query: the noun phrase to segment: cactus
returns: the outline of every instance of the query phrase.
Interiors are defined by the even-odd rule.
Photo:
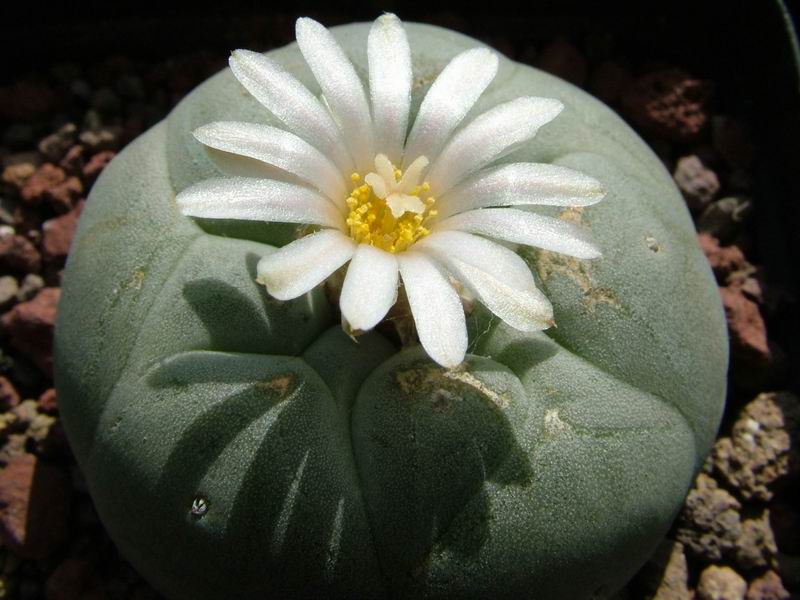
[[[256,265],[269,246],[283,246],[296,235],[295,225],[192,219],[179,212],[175,194],[219,172],[191,131],[214,120],[278,124],[225,70],[196,89],[163,121],[137,140],[108,166],[90,195],[67,266],[56,334],[56,380],[65,428],[101,518],[123,554],[169,598],[602,598],[614,593],[635,572],[665,534],[714,438],[724,402],[728,344],[717,290],[680,195],[656,156],[611,110],[567,82],[503,58],[497,76],[478,103],[480,111],[524,94],[557,98],[567,108],[512,158],[573,168],[602,182],[609,194],[602,203],[581,209],[548,208],[541,212],[589,227],[604,257],[590,263],[543,250],[519,250],[553,306],[556,328],[534,333],[518,332],[477,304],[468,316],[469,346],[466,362],[458,369],[441,368],[417,346],[400,347],[377,330],[352,339],[339,326],[336,308],[321,286],[295,300],[278,302],[256,282]],[[456,53],[482,44],[463,35],[427,25],[407,25],[415,77],[412,113],[435,76]],[[355,24],[331,30],[363,78],[368,25]],[[269,54],[318,95],[320,91],[294,44]]]

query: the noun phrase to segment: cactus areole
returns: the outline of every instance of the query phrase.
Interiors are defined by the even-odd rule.
[[[374,22],[327,29],[307,18],[297,21],[298,43],[265,54],[234,51],[230,67],[203,84],[109,164],[90,195],[67,266],[55,342],[56,382],[64,425],[100,516],[120,551],[162,593],[171,599],[268,598],[605,598],[620,588],[650,554],[667,531],[715,435],[724,403],[728,344],[718,292],[680,195],[657,158],[626,124],[596,99],[555,77],[506,59],[465,35],[384,15]]]

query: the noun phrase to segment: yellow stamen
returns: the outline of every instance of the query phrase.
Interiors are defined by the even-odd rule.
[[[417,241],[431,233],[425,226],[431,217],[436,216],[436,211],[431,208],[435,203],[435,198],[428,196],[422,201],[425,206],[423,213],[416,213],[408,210],[396,219],[385,200],[376,196],[371,187],[365,183],[361,184],[362,178],[359,173],[354,173],[350,176],[354,189],[346,200],[349,211],[346,221],[351,238],[358,243],[371,245],[391,253],[401,252],[406,250]],[[422,194],[430,191],[430,184],[424,181],[421,185],[415,186],[410,195],[418,197]],[[393,174],[397,182],[402,178],[402,171],[393,166]]]

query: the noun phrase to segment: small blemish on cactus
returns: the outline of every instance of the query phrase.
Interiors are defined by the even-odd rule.
[[[647,246],[652,252],[657,253],[661,251],[661,246],[653,236],[649,235],[645,237],[645,242]]]
[[[208,509],[208,503],[206,499],[201,496],[197,496],[193,501],[191,507],[191,514],[195,517],[199,518],[203,516],[207,513]]]

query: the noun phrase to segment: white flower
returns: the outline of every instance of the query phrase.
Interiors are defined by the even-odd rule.
[[[369,98],[349,59],[329,31],[313,20],[301,17],[296,24],[297,44],[323,92],[321,100],[267,56],[244,50],[234,51],[229,64],[238,81],[288,129],[238,122],[214,122],[199,128],[193,135],[206,146],[265,163],[288,173],[296,183],[273,179],[236,177],[203,181],[181,192],[176,199],[184,215],[208,218],[243,219],[317,225],[319,229],[262,258],[257,267],[258,279],[276,299],[289,300],[307,293],[349,261],[339,301],[343,319],[355,331],[375,328],[396,301],[401,278],[421,344],[433,360],[448,368],[463,361],[468,342],[464,311],[453,279],[510,326],[525,331],[544,330],[553,324],[552,305],[537,288],[528,266],[513,250],[485,238],[546,249],[585,259],[600,256],[584,230],[564,221],[510,206],[544,205],[586,206],[600,201],[605,193],[595,178],[551,164],[518,163],[491,165],[529,139],[564,109],[560,101],[526,96],[495,106],[456,130],[496,74],[499,63],[495,53],[485,48],[470,49],[454,57],[432,84],[408,133],[413,68],[406,33],[398,17],[387,13],[375,21],[368,36]]]

